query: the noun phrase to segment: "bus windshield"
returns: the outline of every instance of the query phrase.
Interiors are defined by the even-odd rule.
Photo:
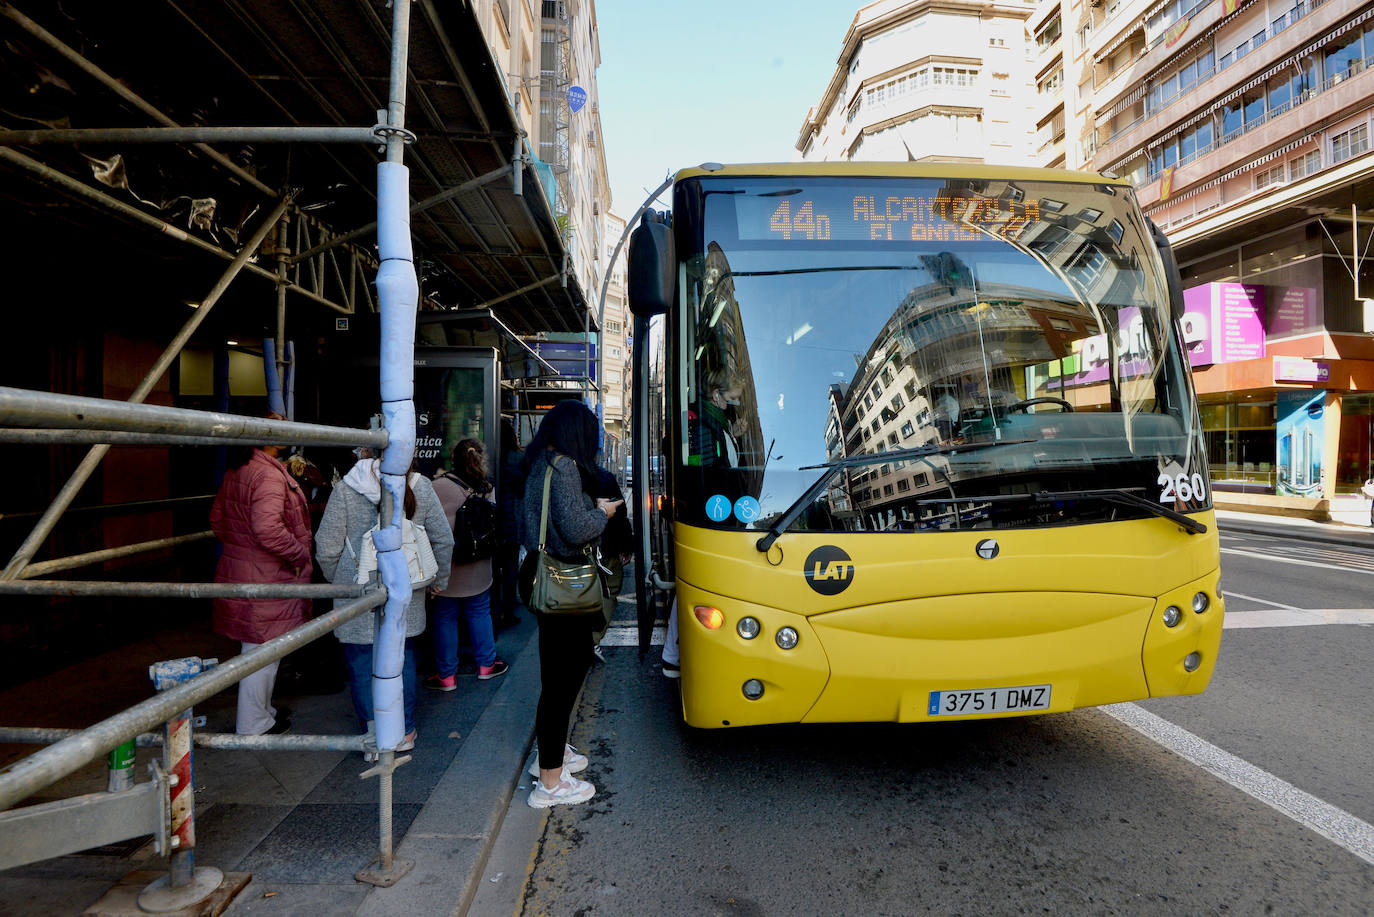
[[[674,447],[675,515],[685,522],[717,528],[827,532],[920,531],[1047,526],[1146,517],[1149,509],[1127,500],[1007,499],[1008,495],[1120,490],[1182,513],[1211,505],[1188,372],[1171,320],[1167,286],[1149,231],[1128,187],[1088,182],[918,178],[698,177],[677,184],[676,239],[684,270],[675,320],[682,414]],[[816,485],[822,464],[833,469],[823,488]]]

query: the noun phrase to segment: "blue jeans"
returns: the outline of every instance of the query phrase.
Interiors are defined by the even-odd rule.
[[[350,692],[354,707],[362,730],[366,730],[366,724],[374,719],[372,692],[372,672],[373,644],[343,643],[349,674]],[[404,719],[406,735],[416,730],[415,715],[418,678],[413,639],[407,638],[405,644],[402,677]]]
[[[495,641],[490,611],[490,588],[477,595],[466,597],[437,596],[433,605],[433,640],[437,674],[444,678],[454,675],[458,667],[458,638],[457,623],[460,612],[466,621],[472,644],[475,661],[480,666],[491,666],[497,658]]]

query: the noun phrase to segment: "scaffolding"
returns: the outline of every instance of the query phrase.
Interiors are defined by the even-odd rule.
[[[418,157],[418,175],[435,193],[413,202],[406,151],[422,140],[406,123],[408,82],[423,83],[430,94],[464,81],[420,81],[416,67],[456,64],[461,57],[431,5],[421,4],[427,53],[413,65],[410,0],[392,0],[390,23],[363,22],[360,34],[387,34],[387,94],[373,124],[219,126],[183,125],[9,3],[0,3],[0,15],[45,55],[61,60],[156,126],[0,130],[0,164],[43,188],[184,248],[229,261],[213,285],[184,300],[193,310],[124,400],[0,386],[0,444],[90,448],[43,511],[19,516],[32,525],[0,574],[0,596],[172,598],[333,598],[334,610],[225,663],[195,658],[158,661],[152,668],[157,695],[81,731],[0,726],[0,741],[47,745],[0,773],[0,870],[149,833],[169,863],[169,874],[146,888],[139,903],[163,911],[203,902],[228,881],[217,869],[195,866],[194,793],[188,776],[193,748],[372,751],[378,763],[362,775],[378,777],[379,839],[377,859],[356,874],[361,881],[390,886],[410,867],[392,855],[391,797],[394,772],[409,759],[395,753],[403,734],[398,699],[404,620],[412,589],[400,551],[401,498],[415,443],[412,371],[417,311],[457,295],[475,303],[520,305],[526,331],[578,327],[562,306],[577,299],[567,283],[564,250],[546,241],[544,217],[533,203],[518,219],[486,219],[510,206],[489,192],[507,182],[517,198],[530,158],[522,140],[496,137],[490,114],[474,101],[474,135],[427,137],[429,144],[473,143],[505,154],[455,181],[443,179],[430,156]],[[377,543],[382,586],[124,581],[52,578],[57,574],[121,559],[205,543],[211,533],[192,532],[35,560],[65,514],[118,508],[73,506],[114,445],[217,446],[266,443],[290,446],[367,447],[380,450],[383,487]],[[266,279],[275,291],[275,338],[264,338],[264,371],[280,380],[296,367],[287,335],[289,296],[344,317],[366,310],[380,314],[381,428],[364,428],[284,420],[145,403],[242,277]],[[376,732],[366,736],[222,736],[194,732],[194,706],[351,619],[382,608],[373,682],[378,698]],[[35,156],[32,150],[138,144],[186,150],[254,201],[228,247],[218,240],[203,205],[193,229],[164,217],[131,190],[117,155],[92,166],[99,188]],[[376,221],[342,233],[315,214],[330,202],[302,199],[300,189],[267,184],[240,159],[219,151],[224,146],[324,144],[330,149],[376,149]],[[161,744],[165,756],[143,784],[126,773],[104,793],[14,808],[33,794],[119,748]],[[200,495],[119,503],[139,510],[203,504]],[[304,71],[299,86],[314,104],[347,120]],[[172,9],[212,43],[213,31],[181,4]],[[336,35],[340,60],[361,56],[350,35]],[[412,217],[424,230],[427,254],[412,253]],[[352,69],[344,75],[368,98],[364,74]],[[422,91],[418,110],[431,115],[437,108]]]

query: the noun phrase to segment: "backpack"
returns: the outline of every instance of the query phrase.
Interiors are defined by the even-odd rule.
[[[490,558],[495,554],[498,543],[497,521],[497,507],[493,502],[476,493],[452,473],[445,473],[444,477],[457,484],[468,494],[455,513],[453,523],[454,546],[452,556],[452,564],[459,565]]]

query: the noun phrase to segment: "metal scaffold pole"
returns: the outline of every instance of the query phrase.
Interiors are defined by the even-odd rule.
[[[136,404],[143,402],[195,332],[208,316],[213,307],[254,254],[290,204],[291,194],[280,200],[259,226],[192,315],[135,389],[127,401]],[[16,580],[24,568],[33,558],[62,515],[97,468],[111,447],[107,443],[93,447],[86,455],[0,575],[0,581]]]
[[[381,482],[379,529],[374,532],[378,569],[389,596],[374,638],[372,687],[378,764],[361,775],[379,777],[379,854],[373,862],[354,875],[359,880],[386,887],[394,884],[414,867],[413,861],[396,860],[393,855],[391,810],[394,770],[411,759],[395,754],[405,735],[402,686],[406,617],[411,598],[410,578],[400,542],[406,480],[414,455],[416,424],[414,401],[414,344],[419,291],[410,232],[409,174],[404,162],[405,145],[414,138],[404,127],[410,11],[410,0],[394,0],[389,97],[380,131],[385,139],[385,161],[378,164],[378,206],[377,237],[380,262],[376,281],[381,322],[379,365],[382,414],[389,439],[379,463]]]

